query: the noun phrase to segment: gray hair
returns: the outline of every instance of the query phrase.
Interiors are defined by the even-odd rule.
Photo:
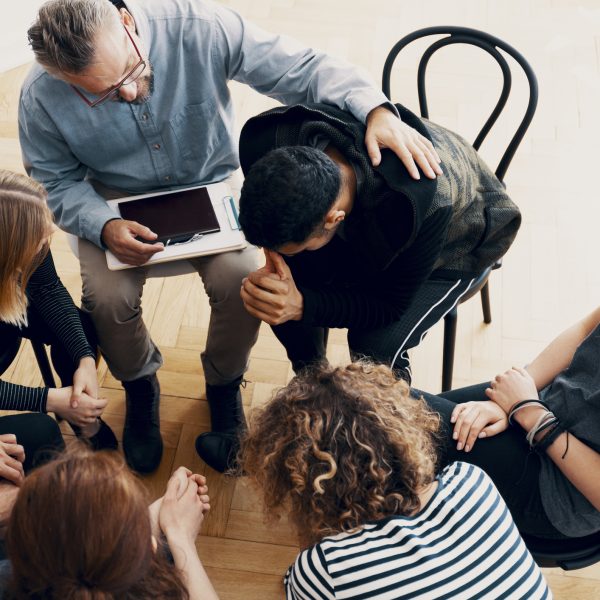
[[[95,37],[100,30],[118,17],[118,12],[113,4],[108,0],[49,0],[39,10],[37,19],[28,31],[28,40],[37,61],[52,74],[78,74],[84,71],[91,63],[95,53]]]

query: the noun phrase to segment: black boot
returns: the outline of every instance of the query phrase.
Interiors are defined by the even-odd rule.
[[[239,436],[246,428],[246,422],[244,414],[240,389],[242,377],[226,385],[220,386],[206,385],[206,394],[211,413],[212,431],[198,436],[195,443],[195,449],[204,462],[217,471],[222,473],[234,468],[236,464],[236,457],[239,450]]]
[[[128,465],[134,470],[140,473],[150,473],[157,469],[161,460],[163,449],[163,444],[160,431],[159,413],[160,387],[156,374],[121,383],[126,391],[126,417],[123,435],[123,450]]]
[[[78,438],[79,438],[88,444],[94,451],[103,450],[118,450],[118,442],[116,437],[111,428],[99,417],[98,417],[100,424],[98,431],[92,437],[83,437],[82,431],[80,427],[70,423],[69,424]]]

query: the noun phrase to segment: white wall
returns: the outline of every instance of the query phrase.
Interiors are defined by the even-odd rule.
[[[26,31],[35,18],[37,9],[43,4],[43,0],[5,0],[0,3],[0,9],[2,16],[0,20],[0,72],[20,65],[33,59],[27,43]]]

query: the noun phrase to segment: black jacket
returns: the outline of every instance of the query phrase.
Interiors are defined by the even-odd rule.
[[[373,169],[364,144],[365,126],[343,111],[329,105],[315,104],[275,108],[249,120],[243,128],[240,140],[240,161],[245,174],[258,159],[274,148],[293,145],[309,145],[315,134],[327,137],[361,174],[362,185],[358,188],[354,206],[344,224],[343,238],[346,244],[346,259],[353,263],[354,278],[339,274],[305,282],[301,290],[305,297],[305,320],[314,324],[333,327],[369,327],[383,325],[400,318],[422,283],[430,277],[458,279],[477,276],[504,254],[514,239],[520,224],[520,213],[505,191],[503,186],[468,142],[459,136],[431,122],[420,119],[402,106],[397,106],[403,120],[432,141],[441,157],[444,174],[433,181],[423,176],[420,180],[413,180],[399,159],[390,150],[383,150],[381,166]],[[351,285],[340,287],[340,278]],[[333,252],[329,249],[321,254],[325,257]]]

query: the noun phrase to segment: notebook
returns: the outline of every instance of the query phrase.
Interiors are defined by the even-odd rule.
[[[237,217],[237,207],[227,183],[221,182],[180,190],[154,193],[108,200],[108,205],[120,216],[143,223],[157,233],[165,245],[165,249],[153,255],[146,264],[152,265],[207,255],[239,250],[246,247],[247,243],[241,231]],[[164,210],[156,210],[159,223],[147,221],[148,213],[146,201],[150,200],[151,204],[164,198]],[[106,250],[107,265],[110,270],[119,270],[133,267],[121,262],[110,250]],[[185,210],[175,210],[171,200],[177,194],[182,194],[185,198]],[[179,213],[174,227],[161,223],[167,220],[168,215],[175,212]],[[192,226],[189,205],[195,204],[197,213]],[[131,204],[135,205],[132,212],[128,209]]]

